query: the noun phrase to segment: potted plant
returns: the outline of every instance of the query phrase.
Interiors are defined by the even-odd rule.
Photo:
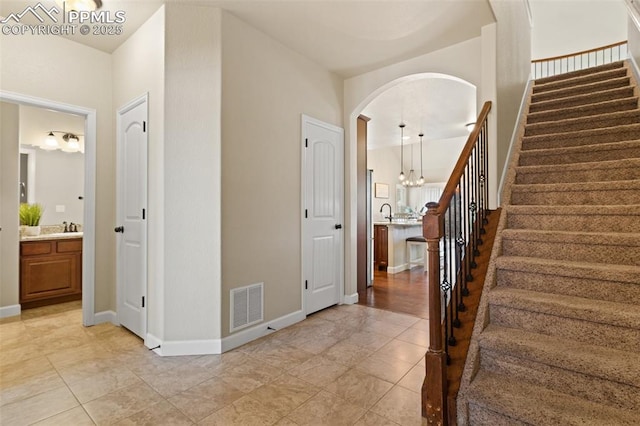
[[[40,227],[39,225],[42,215],[44,209],[41,205],[36,203],[35,204],[21,203],[19,211],[20,224],[25,226],[24,230],[24,234],[28,236],[36,236],[40,234]]]

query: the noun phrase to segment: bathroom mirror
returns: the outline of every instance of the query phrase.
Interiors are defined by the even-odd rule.
[[[31,148],[27,148],[21,145],[19,150],[20,154],[20,179],[19,183],[20,199],[20,203],[35,203],[36,173],[36,150]]]

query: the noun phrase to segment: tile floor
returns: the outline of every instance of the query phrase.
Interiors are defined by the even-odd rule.
[[[81,326],[81,306],[76,302],[25,311],[21,317],[0,320],[0,425],[140,425],[422,425],[419,393],[424,375],[424,355],[428,343],[427,320],[358,305],[338,306],[315,314],[300,323],[221,355],[174,357],[159,357],[144,347],[141,340],[122,328],[107,323],[87,328]]]

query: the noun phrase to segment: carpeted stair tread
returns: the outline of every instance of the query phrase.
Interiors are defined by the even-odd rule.
[[[626,67],[618,67],[616,68],[598,72],[593,72],[582,76],[546,83],[539,83],[540,80],[533,85],[533,93],[535,94],[574,85],[581,85],[593,82],[618,78],[621,77],[626,76],[628,72]]]
[[[640,266],[640,233],[600,232],[583,232],[535,230],[529,229],[505,229],[502,234],[502,247],[504,255],[513,256],[526,256],[546,258],[569,261],[582,261],[595,263],[618,264]]]
[[[606,204],[629,205],[640,204],[640,179],[599,182],[577,182],[546,184],[517,184],[512,186],[510,203],[516,205],[597,205]]]
[[[582,94],[571,96],[564,98],[548,100],[530,104],[529,108],[529,112],[537,112],[586,105],[602,102],[615,99],[622,99],[634,96],[634,90],[632,86],[605,90],[593,93]]]
[[[504,287],[496,287],[489,294],[489,306],[502,306],[524,311],[540,313],[557,317],[557,322],[562,321],[563,317],[593,323],[603,324],[631,329],[640,330],[640,306],[629,304],[584,298],[557,294],[537,292],[527,290]]]
[[[563,164],[585,162],[592,162],[600,160],[604,161],[631,158],[640,158],[640,140],[631,140],[629,141],[617,142],[559,148],[552,148],[529,150],[520,152],[519,157],[519,165],[525,166],[533,165]]]
[[[520,166],[516,167],[516,183],[521,184],[568,183],[574,182],[597,181],[633,180],[640,179],[640,158],[630,158],[628,159],[566,164],[546,165]]]
[[[606,265],[581,262],[562,261],[551,259],[527,257],[500,256],[496,261],[496,265],[498,269],[529,272],[538,272],[548,275],[598,279],[604,281],[612,280],[637,285],[640,292],[640,267],[631,265]]]
[[[481,370],[476,376],[469,389],[468,396],[470,404],[478,405],[492,412],[500,413],[513,419],[514,423],[519,422],[540,426],[554,425],[571,426],[637,426],[639,419],[638,414],[625,410],[617,409],[610,406],[587,401],[583,399],[516,380],[511,380],[506,376],[494,374]],[[474,424],[473,419],[469,423]]]
[[[576,84],[566,86],[547,91],[533,93],[531,99],[531,103],[535,103],[547,100],[554,99],[564,98],[580,94],[596,92],[616,88],[629,86],[631,77],[625,76],[580,84],[576,85]]]
[[[565,81],[569,84],[573,84],[575,80],[588,75],[594,76],[609,70],[624,68],[624,61],[617,61],[609,64],[605,64],[600,66],[588,68],[548,77],[545,77],[534,80],[536,86],[542,85],[553,82]]]
[[[620,125],[640,123],[640,109],[637,108],[632,110],[613,112],[591,116],[586,116],[578,118],[572,118],[548,122],[540,122],[526,125],[525,130],[525,136],[532,136],[562,133],[606,127],[611,127]]]
[[[504,207],[507,218],[507,227],[513,229],[565,230],[565,231],[640,233],[640,204],[635,205],[511,205]]]
[[[550,123],[571,119],[597,116],[597,115],[623,111],[633,110],[638,108],[638,102],[639,98],[637,96],[627,97],[627,98],[608,100],[587,105],[583,105],[575,107],[571,107],[532,113],[528,113],[526,120],[527,124],[533,124],[543,122]]]
[[[579,297],[629,304],[640,305],[640,267],[629,265],[609,265],[589,263],[580,260],[576,262],[530,257],[500,256],[496,261],[496,273],[498,286]]]
[[[640,353],[634,353],[585,343],[527,331],[494,325],[490,325],[479,338],[480,349],[486,349],[523,359],[529,359],[548,365],[637,387],[637,392],[640,393]]]
[[[526,136],[522,138],[522,150],[559,148],[617,142],[635,140],[640,139],[640,123],[619,125],[612,127],[601,128],[573,131],[532,136]]]

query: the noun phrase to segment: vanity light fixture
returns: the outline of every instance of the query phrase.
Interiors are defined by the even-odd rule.
[[[48,134],[43,144],[39,145],[41,149],[51,151],[59,149],[65,152],[73,153],[82,151],[79,139],[81,135],[77,135],[73,133],[65,131],[57,131],[51,130]],[[57,138],[55,137],[54,133],[59,133],[63,134],[62,138],[65,143],[61,145]]]
[[[69,152],[76,152],[80,151],[79,137],[72,133],[68,133],[63,135],[63,139],[67,144],[66,148],[62,148],[62,151]]]
[[[425,181],[423,174],[423,138],[424,134],[420,132],[419,136],[420,140],[420,166],[421,174],[417,182],[417,186],[421,186],[420,187],[424,185]]]
[[[399,125],[401,132],[401,173],[400,171],[399,178],[400,182],[404,184],[406,177],[403,171],[403,162],[404,164],[403,155],[404,147],[403,149],[404,139],[404,131],[405,125],[406,124],[402,123]]]
[[[44,142],[45,143],[40,146],[41,149],[50,151],[55,150],[60,148],[60,146],[52,131],[50,131],[46,138]]]

